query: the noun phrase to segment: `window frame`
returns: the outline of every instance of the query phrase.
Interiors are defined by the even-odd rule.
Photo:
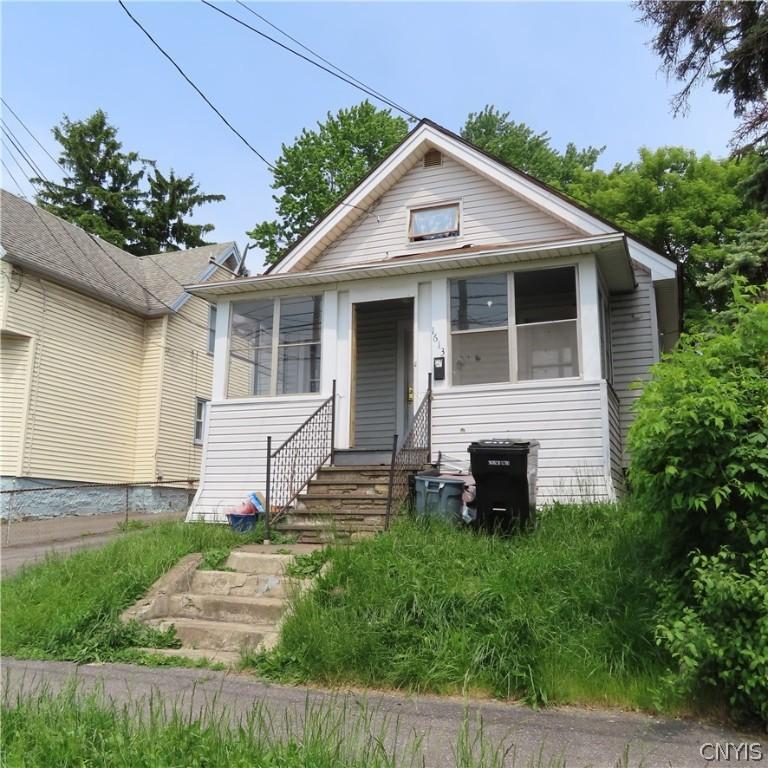
[[[323,332],[325,303],[323,293],[306,293],[302,291],[283,295],[275,296],[270,299],[244,299],[232,302],[232,308],[229,314],[229,338],[231,339],[236,304],[252,301],[272,301],[272,314],[271,346],[252,346],[252,352],[261,349],[270,349],[270,372],[269,391],[264,394],[252,393],[244,397],[248,399],[256,398],[261,399],[269,398],[300,397],[312,396],[320,394],[322,387]],[[320,369],[317,392],[278,393],[278,372],[280,349],[284,347],[295,346],[313,346],[319,347],[320,351],[319,359]],[[295,298],[308,299],[320,299],[320,322],[319,337],[317,341],[280,344],[280,312],[282,300]],[[228,393],[229,381],[229,369],[231,364],[232,352],[230,343],[227,356],[227,393],[225,399],[230,400],[243,399],[239,397],[230,397]]]
[[[455,242],[462,237],[463,213],[463,205],[462,200],[457,199],[450,200],[426,204],[416,204],[407,206],[406,229],[406,235],[407,243],[411,246],[422,246],[426,244],[434,244],[443,241]],[[430,210],[455,207],[457,211],[457,229],[455,235],[447,234],[442,237],[435,237],[431,239],[414,239],[412,226],[414,213]],[[440,231],[432,234],[439,235]]]
[[[195,396],[195,404],[193,428],[193,444],[197,446],[202,446],[205,438],[205,430],[210,404],[210,398]],[[202,412],[198,420],[198,409],[202,404]],[[197,436],[197,431],[198,423],[200,426],[200,437]]]
[[[449,357],[447,366],[450,372],[449,386],[462,388],[477,387],[495,387],[501,385],[513,385],[534,386],[540,383],[583,380],[583,347],[581,331],[581,299],[579,263],[570,263],[541,266],[529,266],[514,270],[490,270],[464,275],[453,275],[448,278],[447,303],[447,319],[449,342]],[[566,323],[576,323],[576,347],[579,374],[575,376],[535,379],[519,379],[517,331],[518,325],[516,317],[514,275],[524,272],[543,271],[544,270],[570,268],[574,270],[575,306],[575,317],[569,319],[519,324],[524,326],[547,325]],[[469,280],[482,276],[507,274],[507,325],[476,329],[453,331],[451,327],[451,292],[450,285],[453,280]],[[467,384],[456,383],[454,379],[453,335],[507,330],[508,343],[509,378],[502,381]]]
[[[210,355],[215,355],[216,329],[217,312],[218,314],[217,304],[209,304],[208,319],[207,353]]]

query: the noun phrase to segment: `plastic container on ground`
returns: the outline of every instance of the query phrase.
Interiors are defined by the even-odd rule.
[[[453,524],[459,524],[462,520],[461,515],[463,506],[462,497],[465,485],[469,478],[465,475],[425,474],[415,476],[415,511],[417,516],[440,519]]]

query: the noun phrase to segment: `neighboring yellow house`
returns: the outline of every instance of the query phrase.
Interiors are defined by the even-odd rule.
[[[181,481],[172,485],[132,489],[104,487],[2,494],[2,513],[15,516],[101,513],[129,509],[166,510],[187,508],[191,484],[198,476],[212,376],[215,311],[205,300],[187,295],[182,285],[236,277],[243,263],[235,242],[138,258],[111,245],[3,190],[0,214],[0,480],[3,490],[68,485]]]

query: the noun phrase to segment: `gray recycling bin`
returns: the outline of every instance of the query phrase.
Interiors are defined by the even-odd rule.
[[[461,523],[462,499],[467,476],[444,475],[425,475],[415,476],[415,511],[417,516],[440,519],[453,524]]]

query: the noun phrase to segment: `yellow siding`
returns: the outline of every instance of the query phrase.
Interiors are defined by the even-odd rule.
[[[159,439],[157,457],[157,473],[167,480],[198,478],[202,456],[201,446],[194,444],[195,409],[197,396],[210,401],[211,395],[213,367],[213,356],[207,353],[208,302],[196,297],[190,297],[177,315],[168,316],[167,325],[160,414]]]
[[[136,422],[134,481],[139,482],[147,482],[155,480],[157,475],[157,451],[164,358],[167,317],[145,320],[144,333],[144,351],[138,400],[138,410]]]
[[[27,390],[30,358],[31,340],[26,337],[3,334],[0,338],[0,474],[18,476],[21,471],[21,455],[23,446],[24,426],[27,402]]]
[[[37,337],[26,431],[26,447],[22,471],[25,476],[100,482],[133,479],[137,416],[144,347],[144,321],[138,317],[42,279],[26,271],[17,291],[9,293],[6,321],[8,328]]]

